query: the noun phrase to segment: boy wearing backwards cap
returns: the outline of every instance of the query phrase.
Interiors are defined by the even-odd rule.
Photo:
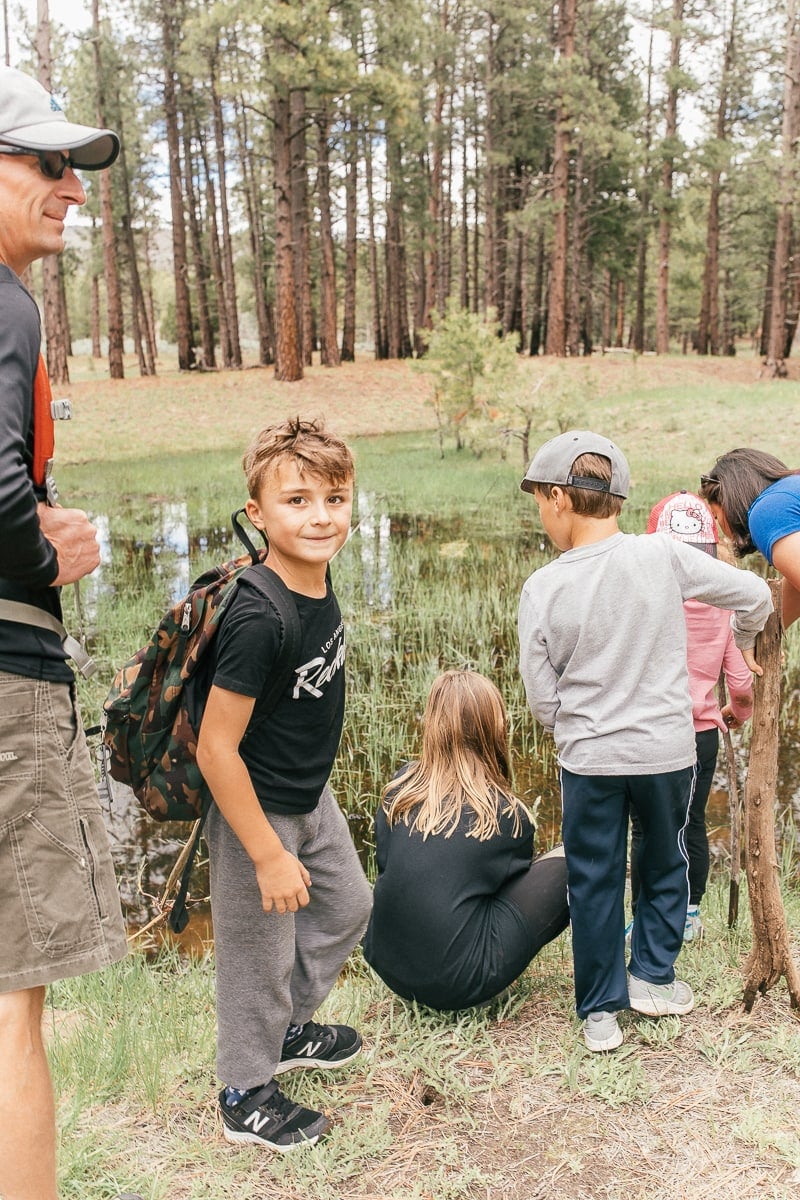
[[[683,602],[691,598],[734,610],[733,633],[751,670],[760,673],[751,649],[772,608],[767,582],[670,538],[622,534],[617,519],[631,482],[628,465],[620,449],[606,438],[587,431],[568,431],[546,443],[536,454],[521,485],[535,497],[544,529],[562,555],[531,575],[522,589],[519,614],[520,667],[531,712],[555,736],[560,768],[577,1009],[587,1047],[593,1051],[614,1050],[623,1040],[616,1013],[629,1007],[652,1016],[689,1013],[694,1005],[691,989],[674,975],[674,962],[681,947],[688,901],[687,864],[683,841],[695,773],[695,746],[688,687]],[[625,966],[624,915],[628,817],[634,811],[641,825],[640,886],[628,974]]]
[[[111,131],[69,123],[58,104],[37,81],[11,67],[0,67],[0,530],[0,925],[0,1063],[0,1194],[7,1200],[57,1200],[54,1101],[40,1027],[46,984],[94,970],[123,957],[127,948],[115,878],[91,764],[74,698],[75,684],[61,637],[59,587],[93,572],[100,559],[95,530],[84,511],[59,507],[45,463],[53,452],[49,387],[41,355],[39,309],[19,279],[34,260],[63,250],[64,221],[70,206],[85,203],[85,192],[73,168],[92,170],[111,165],[119,153],[119,138]]]

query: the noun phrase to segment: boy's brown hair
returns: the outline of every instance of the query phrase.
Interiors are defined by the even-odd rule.
[[[570,498],[573,511],[577,514],[601,518],[620,515],[624,501],[623,497],[587,488],[564,485],[557,485]],[[586,453],[576,458],[572,466],[571,474],[587,478],[595,478],[610,483],[612,476],[611,461],[605,456],[592,453]],[[554,484],[536,483],[534,488],[549,499]]]
[[[283,462],[294,461],[301,475],[307,472],[311,475],[325,480],[336,486],[348,481],[354,476],[354,464],[351,451],[341,438],[325,430],[322,420],[305,420],[296,415],[261,430],[244,455],[242,462],[250,497],[256,499],[267,477]]]

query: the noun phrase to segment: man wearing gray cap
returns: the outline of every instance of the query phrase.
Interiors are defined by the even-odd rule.
[[[40,1027],[47,983],[97,969],[123,957],[127,947],[118,894],[92,768],[75,699],[75,682],[67,658],[80,652],[61,625],[60,586],[80,580],[99,565],[96,531],[83,511],[58,506],[50,469],[53,446],[53,416],[49,386],[42,356],[39,311],[20,278],[35,259],[64,250],[64,222],[70,206],[83,204],[86,196],[75,169],[94,170],[111,165],[119,153],[119,140],[113,132],[69,123],[55,99],[35,80],[12,68],[0,67],[0,530],[0,924],[0,1194],[4,1200],[57,1200],[54,1101]]]
[[[631,483],[627,460],[615,443],[590,431],[570,430],[552,439],[538,450],[520,486],[535,497],[544,530],[561,554],[532,574],[523,587],[519,608],[520,666],[531,711],[554,736],[560,769],[563,841],[567,866],[576,1005],[589,1051],[614,1051],[624,1039],[616,1014],[628,1008],[652,1016],[690,1013],[694,1002],[690,986],[675,977],[674,964],[681,946],[689,896],[684,835],[694,784],[696,751],[688,679],[683,601],[692,598],[735,611],[732,630],[750,668],[760,673],[751,649],[773,606],[765,580],[723,563],[665,535],[637,536],[620,532],[617,520]],[[625,964],[624,917],[628,819],[632,811],[644,828],[638,873],[645,857],[647,882],[640,884],[628,971]]]

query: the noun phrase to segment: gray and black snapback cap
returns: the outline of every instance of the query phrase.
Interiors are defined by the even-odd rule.
[[[616,445],[607,438],[589,431],[570,430],[553,438],[540,447],[534,457],[520,486],[524,491],[533,492],[536,484],[546,484],[575,487],[608,493],[623,498],[627,497],[630,484],[630,470],[625,456]],[[611,464],[611,483],[592,477],[572,475],[572,466],[576,459],[587,452],[607,457]]]

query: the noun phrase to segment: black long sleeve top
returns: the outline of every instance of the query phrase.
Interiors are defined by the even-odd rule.
[[[59,589],[50,586],[59,571],[55,549],[41,533],[37,512],[37,502],[43,498],[34,486],[32,472],[33,438],[33,386],[39,357],[41,337],[39,313],[35,303],[14,272],[0,263],[0,597],[32,605],[61,618]],[[28,625],[0,620],[0,670],[30,677],[66,681],[73,678],[58,636]]]

